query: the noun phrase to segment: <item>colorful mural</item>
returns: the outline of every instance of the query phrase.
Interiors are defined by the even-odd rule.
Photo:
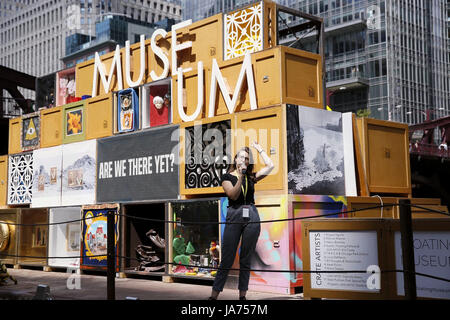
[[[252,270],[249,285],[249,290],[284,293],[293,293],[296,287],[303,286],[303,275],[299,272],[292,272],[303,270],[301,231],[301,220],[266,222],[265,221],[313,217],[336,213],[327,217],[339,218],[346,216],[342,212],[346,212],[346,197],[311,195],[294,195],[296,196],[259,197],[257,206],[261,222],[261,231],[251,266]],[[228,198],[221,198],[221,223],[226,221]],[[239,269],[238,252],[232,268]],[[231,271],[230,275],[238,275],[238,271]],[[291,270],[291,272],[275,272],[279,270]],[[226,224],[221,224],[222,235]]]
[[[82,240],[81,247],[82,253],[81,264],[81,268],[107,268],[107,217],[108,211],[113,211],[118,214],[117,209],[111,209],[107,208],[103,209],[98,209],[82,208]],[[119,218],[117,214],[115,217],[115,228],[116,236],[115,240],[116,246],[116,253],[118,256],[118,247],[117,245],[119,237]]]

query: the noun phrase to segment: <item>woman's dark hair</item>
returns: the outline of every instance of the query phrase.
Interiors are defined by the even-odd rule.
[[[230,166],[227,172],[228,173],[229,173],[237,169],[236,164],[236,160],[238,156],[241,151],[248,153],[249,157],[249,164],[246,170],[246,174],[248,178],[252,180],[254,182],[256,182],[256,177],[254,172],[253,171],[254,167],[254,163],[253,156],[251,149],[248,147],[242,147],[236,154],[233,160],[233,162]]]

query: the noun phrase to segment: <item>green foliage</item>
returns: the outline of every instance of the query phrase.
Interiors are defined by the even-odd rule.
[[[365,118],[369,117],[371,113],[370,109],[358,109],[356,113],[357,117],[361,118]]]

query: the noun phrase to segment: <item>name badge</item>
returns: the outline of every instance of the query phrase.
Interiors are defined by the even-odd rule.
[[[249,218],[249,208],[248,206],[244,206],[243,209],[242,214],[243,218]]]

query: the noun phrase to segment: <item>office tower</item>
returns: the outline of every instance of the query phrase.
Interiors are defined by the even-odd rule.
[[[370,117],[412,124],[438,118],[449,114],[450,93],[449,80],[448,27],[447,0],[420,0],[416,1],[396,0],[300,0],[290,4],[295,9],[324,18],[325,34],[325,48],[328,100],[330,107],[338,111],[365,111]],[[303,46],[308,47],[308,38],[306,35]],[[284,42],[292,42],[292,38]]]
[[[64,66],[61,60],[65,55],[65,40],[68,35],[79,34],[91,37],[95,36],[95,25],[104,15],[121,15],[147,22],[156,22],[167,18],[181,20],[181,5],[175,1],[153,0],[129,1],[121,0],[17,0],[15,1],[1,1],[3,11],[3,2],[8,6],[8,14],[0,16],[0,65],[14,69],[38,77],[60,70]],[[26,98],[33,98],[35,92],[23,89],[23,93]],[[9,10],[16,5],[17,10]]]

